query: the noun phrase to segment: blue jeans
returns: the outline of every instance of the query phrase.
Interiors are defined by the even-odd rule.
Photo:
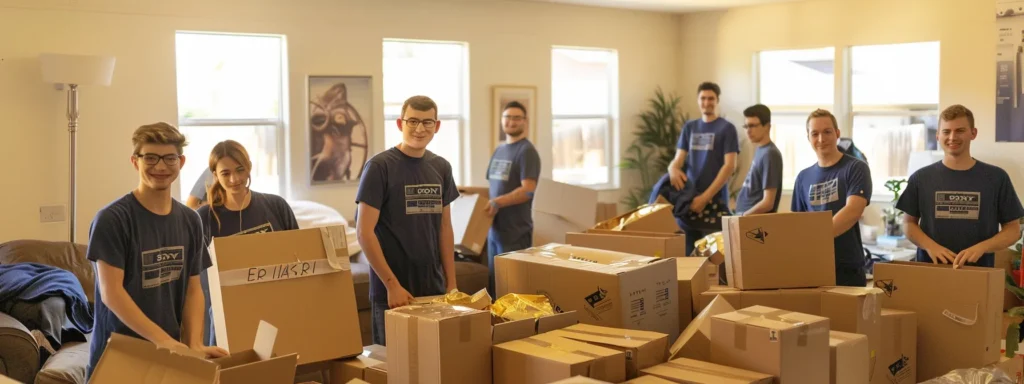
[[[204,297],[204,313],[203,336],[203,341],[206,346],[216,346],[216,335],[215,333],[209,282],[207,269],[200,272],[201,285]]]

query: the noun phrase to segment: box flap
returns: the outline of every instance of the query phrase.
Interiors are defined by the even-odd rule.
[[[587,324],[579,324],[551,332],[556,335],[571,339],[617,346],[629,348],[637,348],[652,341],[660,339],[667,339],[668,335],[656,332],[634,330],[604,327]]]
[[[391,313],[407,317],[416,317],[435,321],[439,321],[475,313],[490,313],[462,306],[456,306],[440,303],[425,303],[405,306],[388,310]]]
[[[824,291],[828,293],[838,294],[852,296],[866,296],[872,294],[881,294],[882,290],[877,288],[867,287],[823,287]]]
[[[603,250],[553,243],[506,254],[501,257],[509,259],[560,266],[568,268],[587,270],[599,273],[615,274],[640,268],[666,260],[662,258],[643,256],[620,252]]]
[[[492,344],[499,344],[515,340],[526,338],[536,334],[536,320],[531,318],[500,323],[492,325]]]
[[[828,320],[822,317],[761,306],[753,306],[732,312],[714,316],[714,318],[728,321],[762,328],[778,330],[784,330],[799,327],[808,324]]]
[[[680,257],[676,259],[677,265],[677,280],[693,280],[693,278],[703,271],[708,259],[703,257]],[[713,288],[718,286],[714,286],[709,288]]]
[[[90,383],[101,384],[127,382],[145,384],[214,384],[218,378],[218,367],[216,363],[205,359],[205,355],[188,349],[172,350],[160,348],[148,341],[115,333],[112,333],[105,349],[93,373]]]
[[[537,319],[536,329],[536,333],[545,333],[553,330],[560,329],[571,326],[578,323],[577,311],[568,311],[561,313],[557,313],[550,316],[544,316]]]
[[[278,329],[272,325],[266,322],[261,320],[257,328],[257,333],[254,342],[253,350],[260,359],[261,360],[267,360],[271,358],[273,354],[273,347],[278,333]]]
[[[540,178],[532,205],[532,210],[558,216],[574,224],[587,228],[591,227],[597,220],[598,192],[592,189],[558,182],[547,178]]]
[[[666,239],[671,239],[683,237],[685,238],[685,234],[680,234],[660,232],[636,231],[624,230],[620,231],[604,229],[596,229],[592,228],[584,231],[584,233],[591,234],[596,234],[614,236],[623,236],[649,238]]]
[[[611,356],[623,353],[614,350],[568,339],[549,333],[531,336],[531,337],[500,344],[494,347],[508,349],[525,354],[568,364],[576,364],[590,361],[596,358]]]
[[[858,341],[862,340],[867,343],[867,336],[860,334],[836,331],[829,331],[829,343],[831,347],[835,347],[848,342],[854,341]]]
[[[642,370],[646,374],[688,382],[711,383],[766,383],[772,383],[774,379],[772,375],[730,367],[694,359],[680,358]]]
[[[723,297],[715,297],[690,323],[683,331],[670,348],[670,352],[671,358],[676,358],[684,354],[685,350],[690,349],[689,353],[685,354],[694,356],[703,355],[702,358],[710,358],[709,353],[709,344],[711,333],[710,318],[716,315],[732,312],[736,310]],[[695,345],[690,345],[692,341]]]

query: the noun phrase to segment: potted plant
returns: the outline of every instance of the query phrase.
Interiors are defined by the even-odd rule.
[[[676,144],[683,124],[688,116],[679,111],[680,97],[673,95],[665,95],[659,87],[655,92],[654,97],[648,100],[649,109],[638,115],[641,121],[633,132],[635,137],[619,165],[620,169],[638,171],[640,178],[640,186],[631,188],[620,202],[630,209],[634,209],[648,202],[654,184],[667,170],[668,165],[674,157]]]
[[[896,205],[899,199],[902,188],[907,181],[906,179],[893,179],[888,181],[883,185],[894,195],[889,207],[883,209],[883,220],[885,227],[885,236],[899,237],[903,236],[902,218],[903,212],[897,209]]]
[[[1020,329],[1024,319],[1024,306],[1018,306],[1008,309],[1007,314],[1012,320],[1007,328],[1005,340],[1005,355],[1012,358],[1018,349],[1018,345],[1024,338],[1022,338]],[[1005,273],[1005,287],[1018,298],[1018,300],[1024,301],[1024,288],[1021,287],[1021,270],[1022,248],[1024,248],[1023,240],[1019,239],[1016,244],[1009,248],[1015,251],[1011,261],[1011,272]]]

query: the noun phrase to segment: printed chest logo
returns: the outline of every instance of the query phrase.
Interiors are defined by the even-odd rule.
[[[825,205],[830,203],[839,201],[839,187],[838,178],[834,178],[834,179],[820,183],[814,184],[809,187],[808,196],[809,204],[813,206]]]
[[[418,184],[404,186],[406,210],[406,215],[419,214],[441,214],[443,207],[442,195],[441,193],[442,189],[440,184]]]
[[[936,219],[955,219],[978,220],[981,206],[981,194],[977,192],[953,191],[936,191],[934,201]]]
[[[693,133],[690,138],[690,151],[714,151],[715,133]]]
[[[508,160],[494,159],[490,165],[490,172],[488,176],[488,180],[495,180],[508,181],[510,173],[512,166],[512,162]]]
[[[273,228],[271,222],[268,222],[252,228],[241,231],[234,235],[244,235],[251,234],[266,233],[273,232]]]
[[[180,280],[185,263],[184,246],[174,246],[155,249],[142,252],[143,289],[159,287],[164,284]]]

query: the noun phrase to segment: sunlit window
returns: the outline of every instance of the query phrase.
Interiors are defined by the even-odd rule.
[[[616,51],[603,49],[556,48],[552,49],[552,129],[553,179],[560,182],[583,185],[613,185],[616,159],[613,152],[616,126],[618,83],[618,57]]]

